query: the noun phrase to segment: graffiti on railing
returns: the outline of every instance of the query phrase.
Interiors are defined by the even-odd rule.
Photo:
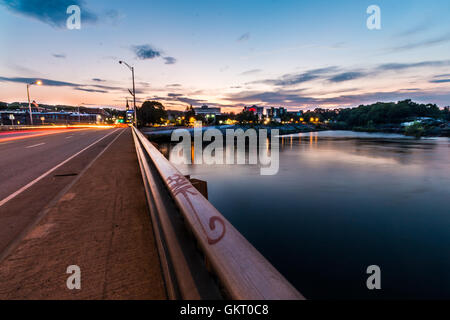
[[[225,237],[226,229],[225,223],[222,218],[218,216],[214,216],[209,219],[209,229],[214,232],[218,223],[222,226],[222,231],[219,237],[211,237],[208,233],[203,224],[197,212],[190,199],[190,195],[199,195],[199,193],[191,183],[185,177],[180,174],[174,174],[167,179],[167,183],[175,198],[180,195],[186,199],[189,204],[205,235],[210,245],[216,244]]]

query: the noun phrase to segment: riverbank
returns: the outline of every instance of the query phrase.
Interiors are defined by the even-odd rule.
[[[374,132],[385,133],[400,134],[408,136],[414,136],[418,138],[423,137],[450,137],[450,123],[442,123],[437,122],[431,123],[421,123],[419,122],[411,124],[407,126],[403,126],[400,124],[384,124],[380,125],[358,126],[350,126],[345,123],[341,122],[331,123],[328,126],[330,130],[339,130],[374,133]]]
[[[202,127],[203,131],[210,129],[218,129],[225,135],[227,129],[237,130],[241,129],[245,131],[249,129],[253,129],[257,130],[266,129],[270,135],[272,130],[279,130],[280,135],[286,135],[298,133],[325,131],[331,130],[338,131],[349,131],[373,133],[384,133],[397,134],[419,138],[422,137],[450,137],[450,127],[449,123],[441,123],[438,125],[433,124],[419,123],[408,126],[402,126],[399,124],[388,124],[373,126],[349,126],[344,123],[330,123],[328,124],[300,124],[266,125],[261,124],[251,125],[230,125],[212,126]],[[174,126],[172,127],[160,127],[156,128],[150,127],[144,127],[140,130],[153,141],[158,142],[170,142],[173,131],[180,129],[188,130],[192,135],[195,129],[191,127],[184,127]]]
[[[280,135],[292,134],[295,133],[312,132],[330,130],[325,126],[320,125],[298,124],[270,125],[255,124],[257,125],[232,125],[210,126],[201,128],[204,131],[210,129],[218,129],[225,135],[227,129],[236,130],[241,129],[245,131],[249,129],[253,129],[258,130],[263,129],[267,130],[268,134],[271,134],[272,130],[279,130]],[[142,132],[153,141],[162,142],[170,142],[173,131],[179,129],[183,129],[188,130],[192,135],[195,129],[191,127],[177,127],[167,127],[159,128],[145,127],[141,128]]]

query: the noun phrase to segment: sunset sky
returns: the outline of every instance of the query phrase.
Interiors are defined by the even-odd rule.
[[[320,1],[230,0],[226,1],[70,0],[0,0],[0,102],[26,101],[26,83],[42,78],[44,86],[31,88],[32,99],[40,103],[124,107],[131,83],[131,72],[117,61],[123,60],[136,67],[136,83],[139,102],[146,99],[159,100],[170,109],[184,109],[188,104],[224,107],[224,111],[236,110],[244,105],[285,106],[292,110],[303,108],[353,106],[380,101],[394,101],[409,98],[418,102],[435,103],[442,107],[450,104],[450,0],[412,1]],[[66,28],[67,7],[74,4],[82,8],[81,30],[70,30]],[[373,4],[381,8],[381,30],[369,30],[366,25],[368,6]]]

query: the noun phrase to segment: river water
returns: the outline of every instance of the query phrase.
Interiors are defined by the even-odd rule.
[[[258,165],[177,165],[181,172],[208,181],[209,200],[307,299],[388,298],[450,298],[450,138],[438,138],[417,140],[396,135],[359,133],[342,131],[328,131],[285,136],[280,139],[280,166],[278,174],[273,176],[262,176]],[[381,271],[381,290],[368,290],[366,283],[368,277],[367,266],[378,265]],[[168,156],[171,145],[161,145],[161,150]]]

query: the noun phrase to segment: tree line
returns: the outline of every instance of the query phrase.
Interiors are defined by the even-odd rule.
[[[408,121],[412,121],[418,118],[424,117],[445,120],[450,120],[449,106],[442,110],[435,104],[419,104],[409,100],[405,100],[394,103],[384,103],[380,102],[369,105],[362,105],[356,108],[346,109],[340,109],[339,113],[335,114],[332,118],[332,120],[345,122],[351,126],[364,126],[372,124],[397,124]]]

